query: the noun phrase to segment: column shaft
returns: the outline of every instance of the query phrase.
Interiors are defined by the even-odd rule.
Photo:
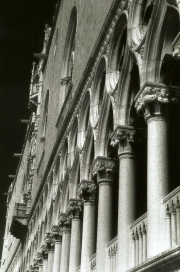
[[[59,272],[60,270],[60,266],[61,254],[62,242],[60,241],[55,241],[54,252],[54,261],[53,272]]]
[[[61,258],[60,271],[64,272],[68,272],[69,270],[69,261],[70,245],[70,230],[63,230],[62,239],[62,245]]]
[[[39,267],[39,272],[43,272],[43,264],[40,264]]]
[[[130,269],[129,253],[130,251],[130,239],[131,241],[130,234],[129,226],[135,219],[135,185],[136,173],[135,160],[134,156],[129,154],[130,155],[124,155],[120,156],[119,167],[119,190],[118,213],[118,267],[119,271],[125,271]]]
[[[84,205],[83,221],[82,240],[81,260],[81,271],[85,272],[89,272],[90,266],[89,258],[91,257],[94,252],[95,254],[95,206],[94,202],[85,202]]]
[[[165,234],[163,227],[165,227],[163,207],[162,208],[161,200],[167,195],[168,191],[168,143],[167,130],[168,130],[166,117],[152,117],[147,121],[148,125],[148,189],[147,194],[148,200],[147,207],[148,217],[147,252],[147,257],[152,257],[158,254],[163,251],[165,246],[163,242],[165,239],[163,238]]]
[[[81,246],[81,223],[79,218],[75,218],[71,220],[71,235],[70,252],[69,270],[71,272],[76,272],[77,267],[80,265]]]
[[[48,267],[48,263],[47,259],[44,259],[43,262],[43,272],[47,272],[48,270],[47,271]]]
[[[54,260],[54,251],[50,250],[48,253],[48,272],[52,272],[53,268]]]
[[[106,267],[106,248],[108,243],[112,238],[112,187],[111,183],[107,182],[103,182],[99,184],[99,195],[98,212],[98,216],[97,237],[97,251],[96,256],[97,270],[98,272],[105,271]]]

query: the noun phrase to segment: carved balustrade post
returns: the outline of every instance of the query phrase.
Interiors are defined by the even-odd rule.
[[[48,249],[46,244],[45,244],[41,246],[41,252],[43,260],[43,272],[47,272],[48,270],[47,271],[48,267],[48,261],[47,263],[48,257]]]
[[[81,223],[80,219],[81,203],[82,203],[80,199],[75,199],[71,198],[68,203],[67,211],[71,220],[71,234],[70,251],[69,270],[69,271],[76,272],[78,266],[79,267],[80,266],[80,262],[81,246]]]
[[[143,113],[148,127],[148,146],[147,165],[148,163],[147,172],[147,185],[148,189],[147,196],[148,228],[147,241],[147,257],[149,258],[155,256],[166,249],[164,235],[165,237],[165,225],[163,215],[163,209],[161,201],[168,193],[169,174],[168,167],[168,117],[169,104],[177,100],[178,92],[177,87],[168,87],[163,84],[146,82],[135,98],[136,102],[135,106],[138,113]]]
[[[48,252],[48,272],[51,272],[53,268],[54,258],[54,243],[55,243],[53,235],[51,233],[47,233],[45,238],[45,242],[47,246]]]
[[[55,225],[52,228],[52,234],[54,241],[54,257],[53,272],[59,272],[60,270],[61,253],[62,245],[62,235],[60,231],[59,226]]]
[[[39,268],[39,270],[37,271],[42,272],[43,272],[43,257],[41,252],[38,252],[36,256],[36,260],[38,264]]]
[[[66,213],[62,213],[60,216],[59,220],[59,224],[62,231],[62,243],[61,258],[60,267],[60,271],[67,272],[69,271],[69,264],[70,246],[70,240],[71,236],[70,229],[70,219],[68,214]]]
[[[119,162],[119,189],[118,212],[118,271],[127,271],[130,267],[129,255],[130,249],[130,242],[129,244],[130,239],[129,226],[135,219],[135,188],[136,170],[134,148],[134,137],[135,131],[133,127],[127,126],[118,126],[112,134],[111,143],[113,146],[118,148]]]
[[[105,157],[97,157],[94,162],[92,167],[93,169],[93,176],[97,176],[97,181],[99,188],[98,214],[97,233],[97,247],[96,258],[97,270],[98,272],[105,271],[106,269],[106,261],[105,263],[106,255],[106,248],[107,244],[112,238],[112,188],[114,176],[115,164],[112,160],[112,159]]]
[[[82,237],[81,258],[81,271],[85,272],[89,272],[89,266],[90,268],[89,259],[95,252],[95,198],[96,190],[97,186],[95,185],[94,181],[82,180],[79,186],[78,191],[79,194],[83,204],[83,216]]]

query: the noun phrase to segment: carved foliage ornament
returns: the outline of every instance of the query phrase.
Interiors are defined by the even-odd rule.
[[[148,106],[153,103],[160,106],[161,105],[165,105],[169,104],[170,101],[169,90],[165,88],[160,88],[146,87],[141,94],[137,100],[135,104],[136,109],[138,113],[144,112],[146,116],[148,110],[149,110]],[[173,101],[176,99],[172,99]],[[156,115],[156,112],[155,113]]]
[[[59,225],[62,230],[69,230],[70,228],[71,221],[69,215],[66,213],[62,213],[60,216],[59,221]]]
[[[108,182],[113,181],[114,171],[116,167],[115,163],[109,158],[99,157],[97,157],[93,164],[93,176],[97,176],[97,180],[98,184],[99,182],[110,181]]]
[[[93,201],[95,200],[95,196],[97,189],[97,187],[95,183],[93,182],[95,181],[90,181],[82,180],[80,184],[78,189],[78,193],[80,197],[83,201]]]
[[[70,199],[69,204],[68,202],[67,212],[68,212],[71,219],[75,218],[79,218],[79,214],[81,210],[82,203],[81,200],[77,199]]]
[[[45,238],[45,242],[47,246],[48,250],[53,250],[54,249],[54,245],[55,241],[54,237],[51,233],[47,233]]]
[[[118,154],[120,155],[128,152],[133,152],[134,143],[134,139],[135,131],[133,127],[123,126],[119,126],[114,132],[111,139],[111,145],[114,147],[118,147]]]

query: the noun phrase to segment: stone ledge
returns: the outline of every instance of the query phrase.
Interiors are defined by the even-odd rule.
[[[142,272],[148,271],[159,272],[164,272],[175,271],[176,269],[180,269],[180,246],[177,246],[177,247],[165,251],[153,258],[149,259],[143,263],[127,271],[132,272],[137,272],[135,271]]]

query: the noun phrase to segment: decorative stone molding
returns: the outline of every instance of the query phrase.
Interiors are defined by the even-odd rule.
[[[54,250],[54,246],[55,240],[52,234],[50,233],[46,233],[45,242],[47,246],[48,250],[49,251],[53,251]]]
[[[62,233],[61,233],[58,225],[54,225],[51,230],[52,232],[52,236],[54,237],[54,241],[57,242],[62,242]]]
[[[97,187],[94,181],[82,180],[80,184],[79,185],[78,189],[78,193],[83,202],[94,202],[95,200],[95,195],[97,191]]]
[[[113,133],[111,137],[111,145],[118,148],[118,153],[119,155],[123,155],[129,153],[133,153],[134,151],[134,139],[135,131],[133,127],[131,126],[117,126]]]
[[[92,166],[92,172],[93,176],[97,176],[97,180],[98,184],[104,182],[113,182],[114,172],[116,166],[114,162],[111,158],[106,157],[102,157],[98,156],[95,160]]]
[[[43,244],[41,247],[41,252],[43,260],[47,260],[48,256],[48,249],[46,244]]]
[[[82,201],[79,199],[71,198],[68,203],[67,210],[68,213],[71,219],[75,218],[79,218],[80,213],[82,204]]]
[[[135,104],[136,109],[139,114],[144,113],[145,118],[147,121],[150,117],[159,116],[165,116],[168,114],[169,104],[172,102],[177,102],[180,94],[178,90],[179,90],[179,87],[169,86],[168,87],[164,84],[160,83],[156,83],[146,82],[135,98],[136,103]]]
[[[70,231],[70,229],[71,221],[69,216],[68,213],[61,213],[59,219],[59,225],[61,230],[64,231]]]

